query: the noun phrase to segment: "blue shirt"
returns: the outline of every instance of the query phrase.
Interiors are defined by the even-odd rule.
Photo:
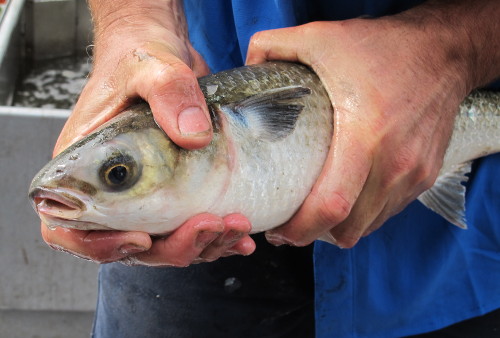
[[[497,203],[500,199],[500,154],[476,161],[467,189],[467,215],[469,230],[460,230],[416,201],[384,224],[382,228],[362,240],[352,249],[344,250],[322,242],[315,243],[316,329],[317,337],[397,337],[432,331],[475,316],[500,308],[500,209]],[[365,15],[376,17],[397,12],[413,6],[422,1],[402,0],[356,0],[316,1],[284,0],[264,1],[185,0],[185,9],[188,22],[190,38],[195,48],[205,59],[213,72],[243,65],[250,36],[257,31],[292,26],[318,20],[339,20]]]

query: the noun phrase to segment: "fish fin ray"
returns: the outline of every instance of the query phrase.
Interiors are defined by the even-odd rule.
[[[311,93],[311,89],[300,86],[288,86],[264,91],[264,92],[251,96],[234,104],[229,107],[232,117],[249,130],[254,137],[270,141],[277,141],[282,139],[289,135],[294,130],[296,122],[304,106],[294,100],[301,98]]]
[[[467,224],[465,216],[465,196],[466,188],[462,183],[469,181],[467,175],[471,170],[472,160],[464,163],[454,166],[453,170],[445,173],[439,176],[433,186],[428,190],[421,194],[418,198],[425,206],[437,213],[453,224],[463,229],[467,229]]]

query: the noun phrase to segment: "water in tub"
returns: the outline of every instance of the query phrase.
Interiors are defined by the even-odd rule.
[[[87,80],[87,77],[91,69],[91,60],[87,57],[76,57],[63,57],[40,62],[27,74],[17,88],[14,100],[14,106],[46,108],[50,108],[71,109],[74,105]]]

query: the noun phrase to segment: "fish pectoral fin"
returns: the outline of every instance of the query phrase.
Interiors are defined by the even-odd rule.
[[[294,130],[296,122],[304,106],[295,100],[311,94],[311,89],[300,86],[289,86],[285,87],[272,89],[251,96],[228,107],[233,118],[250,131],[254,137],[271,141],[277,141],[287,136]]]
[[[426,206],[443,217],[451,223],[466,230],[467,226],[465,216],[465,197],[466,187],[461,183],[469,181],[467,175],[471,170],[472,160],[464,163],[454,166],[453,170],[439,176],[433,186],[418,197],[418,200]]]

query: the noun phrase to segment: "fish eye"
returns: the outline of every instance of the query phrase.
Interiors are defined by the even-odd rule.
[[[108,158],[101,167],[100,172],[100,176],[101,180],[108,189],[112,191],[121,191],[131,187],[132,185],[136,183],[140,175],[137,164],[131,156],[126,155],[119,153],[117,153]]]
[[[112,167],[107,170],[105,174],[105,177],[109,185],[117,185],[121,184],[126,181],[127,175],[129,170],[127,166],[125,165],[118,164],[118,165]]]

